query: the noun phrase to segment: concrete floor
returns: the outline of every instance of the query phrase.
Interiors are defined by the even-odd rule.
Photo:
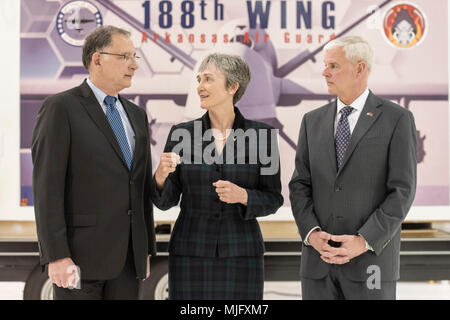
[[[397,282],[397,300],[450,300],[450,285],[448,281],[445,281],[437,283],[417,282]],[[301,295],[300,282],[265,282],[264,299],[273,300],[284,300],[301,299]]]
[[[398,282],[397,287],[397,300],[450,300],[450,285],[448,281],[444,281],[436,283],[416,282]],[[300,282],[266,282],[265,285],[264,299],[271,300],[297,300],[301,299],[300,286]],[[24,282],[0,282],[0,300],[21,300],[23,294]]]

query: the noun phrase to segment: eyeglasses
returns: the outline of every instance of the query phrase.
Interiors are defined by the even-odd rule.
[[[120,54],[105,52],[98,52],[101,54],[111,55],[118,56],[122,57],[124,61],[128,62],[132,59],[134,59],[136,62],[139,61],[140,57],[135,54],[133,55],[129,53]]]

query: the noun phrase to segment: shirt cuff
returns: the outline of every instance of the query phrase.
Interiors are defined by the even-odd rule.
[[[320,231],[322,229],[318,226],[317,226],[313,228],[309,231],[309,232],[305,238],[305,240],[303,241],[306,246],[310,246],[310,243],[308,241],[310,235],[313,231],[318,230]]]
[[[358,236],[360,236],[364,239],[365,243],[366,250],[367,249],[371,251],[374,252],[374,250],[370,245],[361,234],[358,234]]]

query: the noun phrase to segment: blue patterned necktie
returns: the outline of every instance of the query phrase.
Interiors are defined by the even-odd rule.
[[[346,106],[340,110],[341,116],[337,126],[336,134],[335,139],[336,157],[337,159],[338,169],[341,167],[345,152],[349,143],[350,137],[351,136],[349,122],[348,117],[353,110],[352,106]]]
[[[131,169],[132,161],[132,157],[129,145],[126,136],[125,130],[119,113],[116,107],[116,102],[117,98],[110,96],[106,96],[104,101],[107,106],[106,113],[107,118],[118,142],[121,149],[126,162],[129,169]]]

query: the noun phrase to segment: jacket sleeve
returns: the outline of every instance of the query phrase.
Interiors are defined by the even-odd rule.
[[[32,145],[33,175],[33,187],[35,214],[41,261],[43,265],[56,260],[71,256],[67,240],[65,214],[65,196],[67,168],[69,157],[71,136],[69,120],[63,102],[54,97],[46,99],[37,117],[37,121],[33,132]]]
[[[306,121],[307,115],[304,115],[301,125],[297,147],[295,162],[295,168],[289,185],[290,199],[293,215],[299,230],[302,239],[306,239],[306,237],[311,230],[316,227],[321,227],[315,214],[312,196],[312,187],[308,145],[307,126]]]
[[[401,226],[411,206],[414,199],[416,189],[417,169],[416,136],[416,130],[413,116],[411,112],[407,111],[400,117],[393,134],[389,148],[388,165],[388,173],[386,181],[388,195],[382,204],[371,214],[366,222],[358,231],[374,250],[377,255],[381,253]]]
[[[182,190],[181,183],[179,178],[179,174],[180,166],[178,165],[175,171],[169,174],[165,181],[164,185],[162,190],[158,190],[155,177],[154,175],[152,181],[152,186],[151,197],[154,203],[159,209],[163,210],[167,210],[174,206],[178,204]],[[173,126],[170,131],[167,139],[165,147],[163,153],[171,152],[173,148],[177,141],[172,141],[172,134],[175,129],[175,126]]]
[[[241,205],[240,206],[243,210],[242,215],[245,220],[249,220],[258,217],[266,216],[274,213],[283,205],[283,197],[281,193],[280,166],[280,162],[278,144],[276,132],[274,128],[270,128],[266,130],[266,144],[259,136],[259,147],[258,145],[259,155],[263,154],[270,156],[270,161],[267,163],[263,163],[259,157],[259,181],[256,189],[246,189],[248,195],[247,206]]]
[[[153,206],[151,198],[151,193],[153,189],[152,168],[152,162],[150,144],[150,136],[148,136],[147,154],[146,157],[147,161],[146,165],[146,169],[144,197],[144,215],[146,226],[148,238],[148,253],[155,257],[157,252],[156,247],[156,241],[154,221],[153,210]],[[147,116],[144,110],[147,131],[150,135],[148,128],[148,120]]]

